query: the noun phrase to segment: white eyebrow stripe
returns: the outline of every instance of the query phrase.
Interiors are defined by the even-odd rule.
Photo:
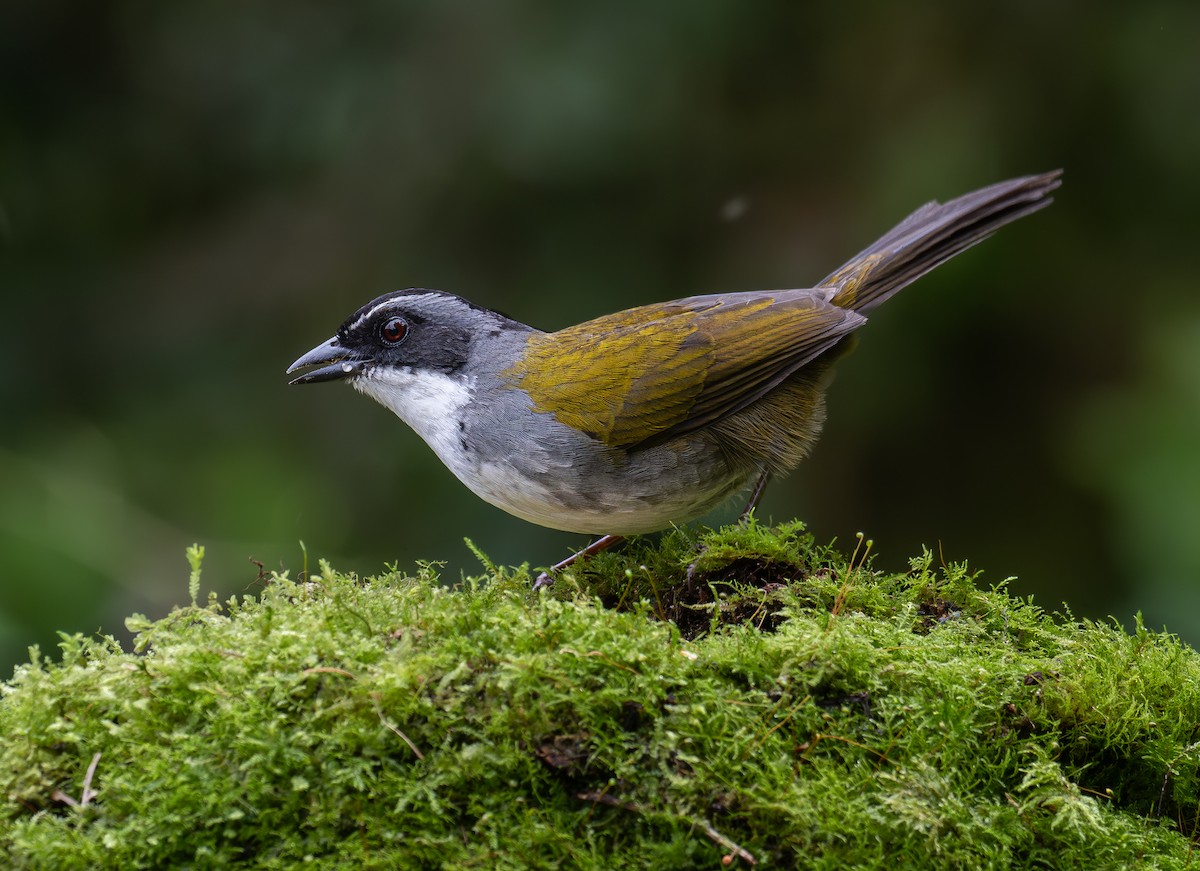
[[[373,318],[379,311],[392,305],[393,301],[389,300],[372,307],[361,314],[348,325],[347,329],[352,332],[358,329]]]

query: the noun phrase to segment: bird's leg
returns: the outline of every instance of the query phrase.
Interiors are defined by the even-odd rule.
[[[768,469],[764,468],[756,482],[753,490],[748,501],[739,518],[739,523],[743,523],[747,521],[752,511],[756,508],[771,477],[771,473]]]
[[[590,557],[624,540],[623,536],[610,534],[602,537],[593,542],[586,547],[551,567],[548,572],[542,572],[534,582],[533,589],[537,590],[549,586],[554,582],[555,576],[558,572],[570,566],[579,560]]]

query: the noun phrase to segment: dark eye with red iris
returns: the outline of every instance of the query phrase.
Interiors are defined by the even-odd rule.
[[[394,345],[400,343],[406,337],[408,330],[408,323],[403,318],[397,317],[392,317],[383,323],[380,328],[380,336],[385,343]]]

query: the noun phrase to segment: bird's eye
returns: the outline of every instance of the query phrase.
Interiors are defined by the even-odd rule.
[[[393,345],[399,344],[406,337],[408,330],[408,325],[407,321],[400,317],[393,317],[382,323],[379,334],[381,338],[386,344]]]

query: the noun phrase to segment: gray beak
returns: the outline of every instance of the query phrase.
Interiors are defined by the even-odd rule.
[[[341,346],[336,338],[332,338],[306,353],[289,366],[285,374],[290,374],[299,369],[315,366],[319,367],[303,374],[288,382],[293,385],[343,379],[360,373],[368,361],[361,360]]]

